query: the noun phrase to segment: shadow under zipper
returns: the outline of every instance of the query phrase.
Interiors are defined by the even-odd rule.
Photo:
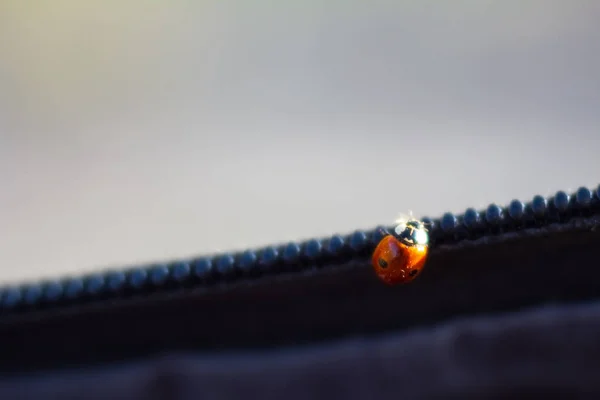
[[[0,290],[0,370],[6,373],[39,368],[72,366],[147,356],[165,351],[212,350],[298,345],[342,337],[375,334],[433,323],[463,315],[506,311],[551,302],[586,301],[600,296],[600,268],[596,265],[600,255],[600,190],[581,188],[571,195],[561,191],[549,199],[538,196],[528,203],[513,201],[505,209],[493,204],[483,211],[471,209],[460,215],[446,214],[435,220],[424,219],[430,226],[431,255],[422,275],[414,283],[393,287],[384,286],[375,276],[368,262],[369,256],[387,228],[379,227],[371,231],[357,231],[349,235],[332,237],[194,259],[114,271],[57,281],[10,286]]]

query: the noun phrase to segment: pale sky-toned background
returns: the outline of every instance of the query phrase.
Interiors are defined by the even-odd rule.
[[[600,1],[509,0],[405,1],[362,0],[358,1],[222,1],[58,0],[54,1],[4,0],[0,9],[0,282],[13,282],[261,245],[371,227],[409,210],[429,216],[519,198],[600,183]]]

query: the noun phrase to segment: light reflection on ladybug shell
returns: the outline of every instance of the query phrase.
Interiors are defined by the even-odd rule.
[[[425,264],[428,253],[428,245],[406,244],[401,242],[394,235],[386,235],[379,243],[373,253],[372,260],[372,264],[378,277],[387,284],[392,285],[406,283],[410,282],[418,276]]]

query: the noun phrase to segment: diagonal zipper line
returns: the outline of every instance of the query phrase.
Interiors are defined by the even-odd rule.
[[[297,272],[310,273],[314,271],[332,268],[367,258],[379,241],[392,227],[380,226],[371,230],[358,230],[353,233],[265,247],[257,250],[249,250],[120,269],[57,280],[11,285],[0,289],[0,313],[25,312],[42,308],[58,307],[74,303],[125,297],[140,294],[148,294],[182,288],[209,287],[219,283],[241,282]],[[437,219],[423,218],[423,222],[429,227],[432,254],[472,246],[480,246],[499,241],[516,240],[525,236],[544,235],[566,230],[592,230],[598,227],[600,220],[600,185],[595,191],[582,186],[572,194],[560,190],[553,196],[546,198],[539,195],[525,203],[515,199],[504,208],[493,203],[483,210],[469,208],[463,213],[458,215],[447,213]]]

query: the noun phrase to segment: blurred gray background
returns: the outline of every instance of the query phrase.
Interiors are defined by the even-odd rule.
[[[444,212],[509,201],[600,182],[600,1],[423,1],[314,1],[158,1],[122,0],[117,2],[62,0],[47,2],[4,0],[0,6],[0,279],[10,282],[261,245],[370,227],[393,221],[401,211],[437,217]]]

